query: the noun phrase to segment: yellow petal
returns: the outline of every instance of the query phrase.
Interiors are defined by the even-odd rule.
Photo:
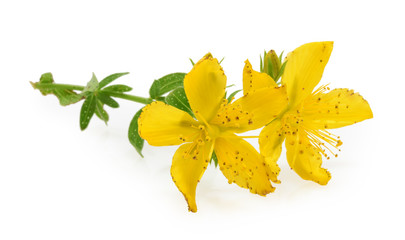
[[[143,139],[147,140],[150,145],[157,146],[178,145],[184,142],[191,142],[199,134],[198,123],[188,114],[176,108],[159,101],[150,104],[144,108],[138,120],[139,128],[139,134]]]
[[[315,129],[320,129],[337,128],[353,124],[373,117],[373,114],[367,101],[360,95],[352,90],[346,89],[335,89],[327,93],[318,93],[307,99],[304,103],[302,116],[305,120],[304,122],[306,126]]]
[[[267,124],[273,120],[286,106],[288,101],[285,89],[285,87],[270,87],[266,88],[262,88],[248,93],[248,94],[232,103],[229,108],[243,109],[244,114],[249,115],[248,121],[240,122],[239,128],[234,131],[238,133],[259,128]]]
[[[216,113],[220,106],[225,94],[226,82],[226,77],[221,66],[215,58],[213,58],[211,54],[206,54],[199,62],[195,64],[193,68],[184,78],[184,88],[191,107],[198,120],[209,122]]]
[[[227,100],[224,100],[220,108],[217,113],[214,117],[210,122],[211,125],[215,125],[219,126],[223,129],[227,128],[226,129],[231,132],[244,132],[249,130],[253,127],[257,128],[262,126],[256,126],[258,127],[253,126],[253,115],[249,112],[244,110],[241,104],[235,102],[231,104],[228,104]]]
[[[261,88],[268,87],[277,87],[277,85],[273,79],[267,74],[258,72],[252,69],[252,67],[249,61],[247,60],[246,59],[245,64],[243,71],[243,90],[244,94],[245,94],[252,90],[257,90]]]
[[[287,151],[287,160],[291,168],[302,178],[306,180],[310,180],[318,183],[322,185],[326,185],[331,177],[330,173],[325,169],[321,167],[322,163],[322,157],[315,147],[311,145],[307,136],[303,134],[298,134],[294,135],[287,135],[285,143]]]
[[[197,210],[196,202],[195,198],[196,194],[196,189],[197,185],[206,169],[212,153],[213,149],[213,142],[201,145],[196,142],[181,145],[174,155],[171,170],[171,175],[174,182],[180,191],[184,196],[188,204],[189,211],[196,212]]]
[[[333,47],[333,42],[313,42],[301,46],[296,49],[287,56],[287,61],[284,73],[282,78],[282,82],[287,88],[287,93],[289,97],[291,106],[295,106],[308,96],[309,96],[321,79],[325,67],[331,54]]]
[[[277,180],[276,173],[271,172],[271,171],[265,163],[263,157],[256,151],[254,147],[240,137],[233,135],[228,135],[230,136],[217,138],[215,144],[215,151],[220,169],[223,173],[230,183],[235,182],[239,187],[250,189],[250,192],[264,196],[269,193],[274,191],[275,189],[269,181],[271,178]]]
[[[265,157],[265,160],[271,169],[275,169],[275,172],[278,174],[280,170],[277,164],[277,160],[278,160],[281,154],[282,148],[282,144],[285,138],[284,134],[282,130],[282,127],[280,119],[275,119],[269,124],[263,128],[259,136],[260,153]]]

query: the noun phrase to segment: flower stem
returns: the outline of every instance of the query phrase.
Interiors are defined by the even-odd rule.
[[[36,89],[41,90],[52,90],[56,89],[65,90],[72,90],[83,91],[85,87],[84,86],[74,85],[65,84],[47,83],[32,83],[31,81],[32,86]],[[150,98],[146,98],[128,94],[118,92],[110,91],[102,91],[112,97],[114,97],[119,98],[139,103],[145,104],[145,105],[149,104],[154,100]]]
[[[115,97],[131,101],[141,103],[146,105],[152,103],[153,100],[151,98],[147,98],[131,95],[122,93],[107,91],[103,91],[103,92],[108,94],[112,97]]]
[[[75,90],[82,91],[84,90],[84,86],[74,85],[64,84],[46,83],[32,83],[31,81],[31,85],[36,89],[42,90],[57,89]]]

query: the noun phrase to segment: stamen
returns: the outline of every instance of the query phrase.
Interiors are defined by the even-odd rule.
[[[326,152],[328,152],[337,158],[337,154],[333,152],[336,150],[340,151],[339,146],[343,145],[342,141],[339,140],[339,136],[334,135],[325,130],[317,130],[306,128],[303,127],[305,132],[306,132],[310,142],[318,151],[328,159],[330,158]]]
[[[206,127],[211,130],[211,126],[210,126],[202,115],[198,112],[196,112],[195,115],[199,117],[199,119],[203,121]],[[201,125],[202,126],[201,124],[199,127],[199,129]]]
[[[327,91],[328,89],[329,91],[329,89],[328,85],[330,84],[324,84],[326,85],[321,85],[318,89],[313,92],[312,95],[315,95],[323,93]]]
[[[196,141],[194,141],[190,146],[184,153],[183,158],[187,159],[192,152],[196,150],[197,145],[198,145]]]
[[[179,135],[179,139],[184,142],[192,142],[196,137],[200,136],[201,133],[199,132],[195,132],[189,135],[185,136],[181,134]]]

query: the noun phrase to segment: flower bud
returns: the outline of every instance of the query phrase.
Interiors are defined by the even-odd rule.
[[[263,61],[261,57],[261,72],[268,74],[269,76],[273,78],[276,83],[281,76],[283,72],[285,65],[285,63],[281,63],[282,56],[283,52],[279,57],[274,50],[270,50],[268,53],[264,52],[264,54]]]

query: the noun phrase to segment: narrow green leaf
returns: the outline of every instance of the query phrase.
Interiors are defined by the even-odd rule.
[[[191,58],[189,58],[190,61],[193,66],[195,65],[195,64]]]
[[[118,73],[112,74],[108,76],[101,81],[100,81],[99,85],[99,89],[100,89],[106,86],[115,80],[122,76],[129,74],[129,72],[126,72],[122,73]]]
[[[155,80],[152,84],[149,91],[150,97],[153,99],[155,99],[160,96],[160,82],[159,80]]]
[[[134,116],[130,123],[130,124],[128,132],[128,138],[130,142],[134,147],[141,157],[143,157],[142,152],[142,151],[144,144],[144,139],[141,138],[138,131],[138,121],[139,117],[141,114],[143,109],[140,109]]]
[[[94,114],[96,106],[96,97],[93,95],[89,95],[84,102],[81,108],[80,119],[80,126],[81,130],[85,130],[87,127],[91,119]]]
[[[183,84],[184,78],[186,75],[186,73],[171,73],[173,74],[169,74],[159,79],[158,80],[160,84],[159,94],[157,95],[161,96],[164,94],[169,92],[179,87],[183,87]]]
[[[287,61],[285,61],[282,65],[279,72],[278,76],[273,80],[277,83],[279,78],[283,75],[284,70],[287,63]]]
[[[102,91],[98,92],[98,99],[103,103],[108,106],[112,108],[118,108],[119,106],[118,102],[116,101],[107,94]]]
[[[55,84],[54,86],[54,81],[53,77],[51,73],[46,73],[42,74],[39,82],[35,83],[31,83],[34,88],[39,90],[43,95],[47,95],[51,94],[55,95],[58,99],[61,105],[64,106],[75,103],[81,100],[82,96],[78,94],[74,91],[69,89],[57,88]]]
[[[219,62],[220,65],[223,61],[225,57],[223,57]]]
[[[284,52],[283,50],[279,56],[279,59],[280,63],[284,61],[283,60],[282,57]]]
[[[266,72],[267,65],[266,67],[265,64],[266,61],[265,60],[267,54],[265,50],[264,51],[263,59],[261,60],[263,60],[263,64],[261,68],[261,72]]]
[[[229,104],[231,102],[233,97],[239,92],[243,90],[237,90],[235,91],[229,95],[227,99],[228,101]]]
[[[218,161],[217,157],[215,153],[215,151],[213,151],[211,158],[210,164],[212,164],[213,161],[215,165],[216,168],[218,165]]]
[[[103,103],[98,99],[96,99],[96,104],[95,113],[98,118],[105,122],[106,126],[108,121],[109,120],[109,116],[107,112],[105,111],[103,107]]]
[[[82,98],[82,96],[81,96],[72,90],[62,89],[55,89],[53,92],[55,96],[59,99],[59,101],[62,106],[66,106],[77,102],[81,100]]]
[[[194,117],[194,115],[192,111],[185,93],[185,91],[183,87],[179,87],[171,92],[172,93],[169,93],[165,100],[167,104],[168,104],[177,108],[188,113],[193,117]]]
[[[227,86],[225,87],[228,88],[235,86],[235,84],[232,84]]]
[[[124,92],[128,92],[132,90],[132,88],[128,86],[120,84],[116,84],[118,85],[113,85],[105,87],[102,91],[107,91],[118,92],[122,93]]]
[[[263,70],[263,60],[261,54],[260,56],[260,71],[262,74]]]
[[[91,80],[89,81],[83,91],[83,92],[79,95],[86,96],[98,89],[99,84],[97,79],[94,73],[93,74]]]

